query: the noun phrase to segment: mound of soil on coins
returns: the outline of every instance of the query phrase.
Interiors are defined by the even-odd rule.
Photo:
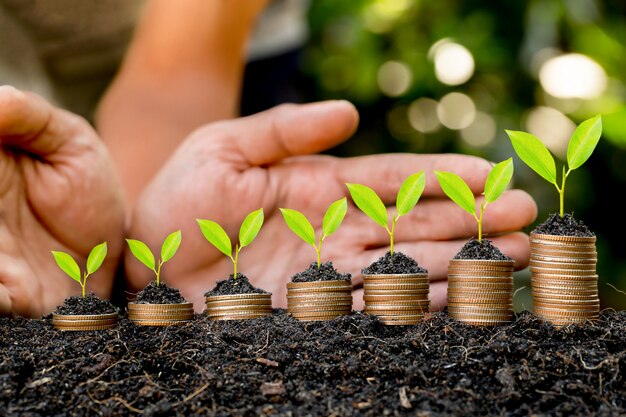
[[[93,293],[91,293],[84,297],[74,296],[65,299],[63,305],[57,307],[55,313],[61,315],[87,315],[108,314],[117,312],[117,307],[113,305],[110,301],[101,299]]]
[[[497,247],[493,245],[491,241],[486,239],[479,241],[473,238],[470,238],[458,253],[454,257],[453,259],[464,259],[487,260],[512,260],[502,253]]]
[[[292,282],[302,282],[325,281],[342,280],[351,281],[351,274],[347,273],[339,273],[333,265],[332,262],[321,263],[318,269],[317,262],[312,262],[309,267],[305,270],[292,276],[291,279]]]
[[[427,273],[427,270],[419,266],[415,260],[406,255],[401,252],[394,252],[393,256],[389,251],[383,256],[369,266],[362,269],[362,274],[402,274]]]
[[[540,234],[544,234],[562,236],[587,237],[594,237],[595,235],[582,221],[574,218],[572,214],[566,213],[562,217],[557,213],[553,213],[548,218],[548,219],[534,229],[532,233]]]
[[[268,294],[268,292],[262,289],[253,286],[249,281],[248,277],[238,272],[236,279],[232,273],[227,280],[222,280],[217,282],[213,290],[209,291],[204,294],[206,296],[229,295],[240,294]]]
[[[169,287],[163,283],[157,286],[155,281],[148,284],[143,290],[138,293],[134,302],[142,304],[175,304],[184,303],[188,302],[181,295],[179,290],[175,288]]]
[[[190,324],[163,328],[136,326],[123,317],[116,329],[90,332],[62,332],[52,329],[49,317],[42,320],[0,317],[0,416],[153,416],[304,416],[483,416],[487,415],[520,416],[617,416],[626,414],[626,312],[603,311],[598,322],[582,326],[567,326],[559,331],[525,311],[509,324],[491,328],[470,327],[455,321],[445,313],[434,313],[430,319],[413,326],[385,327],[375,317],[357,313],[321,323],[301,323],[278,309],[273,316],[245,321],[210,321],[203,315],[198,315]]]

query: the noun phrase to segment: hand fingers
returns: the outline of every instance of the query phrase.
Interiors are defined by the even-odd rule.
[[[0,86],[0,143],[21,149],[44,158],[50,162],[59,156],[58,152],[64,145],[73,141],[77,146],[74,152],[79,153],[84,150],[82,144],[88,146],[103,146],[97,141],[87,140],[78,133],[84,132],[86,128],[91,129],[83,119],[70,113],[55,108],[41,97],[34,94],[21,91],[9,86]]]
[[[412,211],[398,220],[395,231],[395,242],[401,242],[425,240],[446,240],[466,238],[477,235],[477,223],[473,216],[464,211],[449,199],[440,198],[422,200]],[[504,193],[498,201],[489,205],[485,212],[483,222],[483,233],[487,238],[491,234],[496,234],[520,230],[532,223],[535,219],[537,214],[537,207],[532,197],[522,190],[509,190]],[[342,229],[349,230],[355,242],[367,246],[388,244],[389,238],[388,232],[356,208],[346,219]],[[395,214],[395,208],[388,208],[389,218]]]
[[[358,113],[352,104],[346,101],[327,101],[301,105],[282,105],[259,114],[233,121],[224,122],[223,127],[227,122],[229,136],[234,138],[235,144],[240,152],[251,166],[259,166],[274,163],[290,156],[314,154],[334,146],[348,139],[355,132],[358,122]]]
[[[423,196],[443,196],[444,194],[433,171],[449,171],[460,175],[468,184],[475,194],[479,194],[483,192],[486,179],[492,165],[484,159],[472,156],[453,154],[437,154],[427,155],[405,154],[383,154],[349,158],[344,159],[335,165],[336,179],[342,183],[357,183],[369,186],[375,190],[385,203],[394,203],[399,189],[403,181],[410,175],[419,171],[424,170],[426,177],[426,184]]]
[[[443,280],[447,279],[447,270],[449,262],[461,249],[468,240],[456,240],[452,241],[420,241],[413,243],[400,243],[395,246],[395,250],[415,259],[420,266],[427,269],[431,281]],[[529,239],[527,235],[521,232],[515,232],[490,239],[494,245],[504,254],[514,259],[516,271],[522,269],[528,265],[530,254]],[[352,259],[353,266],[341,265],[345,270],[358,270],[369,265],[384,255],[389,249],[385,247],[365,251]],[[356,273],[352,283],[358,286],[362,283],[362,276]]]
[[[430,311],[441,311],[447,304],[447,281],[437,281],[431,283],[429,292],[430,306]],[[363,288],[359,288],[352,291],[353,301],[353,310],[359,311],[364,309],[364,302],[363,298],[364,292]]]
[[[5,316],[12,316],[12,304],[11,299],[6,287],[0,284],[0,317]]]

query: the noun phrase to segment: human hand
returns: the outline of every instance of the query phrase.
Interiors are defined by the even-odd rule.
[[[68,296],[80,293],[80,286],[65,275],[55,264],[51,250],[62,250],[85,262],[91,248],[106,240],[108,244],[108,257],[95,277],[89,281],[89,289],[104,297],[109,297],[115,271],[121,252],[124,227],[124,205],[119,183],[105,147],[91,127],[80,117],[54,107],[38,96],[20,91],[8,86],[0,86],[0,315],[15,314],[34,317],[50,312]]]
[[[176,287],[201,311],[204,292],[232,272],[231,262],[208,243],[199,231],[195,218],[217,220],[235,240],[241,222],[246,214],[260,207],[265,209],[266,221],[257,241],[242,251],[239,270],[248,276],[254,284],[273,293],[273,306],[284,306],[286,302],[286,285],[292,274],[306,269],[316,256],[313,250],[286,227],[278,208],[283,207],[301,210],[318,230],[325,210],[331,202],[347,195],[346,181],[366,184],[374,189],[386,204],[393,204],[400,185],[409,174],[422,170],[426,171],[426,186],[422,199],[410,214],[400,219],[396,233],[396,249],[414,258],[430,272],[432,306],[439,309],[446,303],[448,262],[476,230],[475,220],[444,196],[432,170],[451,171],[461,175],[476,195],[482,192],[491,164],[481,158],[459,155],[384,154],[344,159],[321,155],[307,156],[329,148],[347,139],[356,129],[359,117],[353,106],[343,100],[303,105],[284,105],[253,116],[211,124],[197,130],[184,142],[140,197],[132,218],[130,236],[147,242],[156,249],[170,231],[182,228],[184,237],[180,252],[167,266],[164,276],[167,282]],[[386,231],[351,205],[343,224],[324,244],[323,260],[332,260],[339,271],[352,273],[357,287],[362,283],[360,270],[388,251],[389,238]],[[504,253],[516,259],[517,269],[527,266],[529,255],[528,236],[517,231],[531,223],[536,215],[536,206],[531,197],[523,191],[509,190],[491,207],[484,220],[484,232]],[[127,254],[126,271],[131,288],[138,291],[151,279],[146,269]],[[355,290],[355,308],[362,306],[362,293]]]

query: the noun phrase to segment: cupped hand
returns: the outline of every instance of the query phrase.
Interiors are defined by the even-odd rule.
[[[39,96],[19,91],[9,86],[0,86],[0,314],[15,314],[34,317],[50,312],[69,295],[80,294],[80,286],[57,267],[50,250],[60,250],[70,253],[83,268],[90,248],[106,240],[109,255],[99,271],[89,279],[88,288],[103,297],[109,297],[116,267],[121,253],[124,229],[124,205],[120,185],[105,147],[87,122],[75,115],[53,107]]]
[[[141,196],[132,216],[131,237],[145,240],[156,251],[167,234],[180,228],[184,231],[180,252],[164,268],[163,276],[168,283],[179,288],[185,297],[194,302],[197,310],[202,310],[204,292],[232,272],[232,262],[205,240],[195,222],[196,218],[210,219],[223,225],[235,242],[240,224],[248,212],[263,207],[266,215],[265,224],[256,241],[241,251],[239,269],[256,285],[273,293],[273,306],[284,306],[286,302],[286,285],[292,275],[307,268],[316,257],[315,250],[301,240],[288,229],[279,211],[281,207],[296,209],[304,213],[319,231],[325,210],[332,201],[348,195],[346,181],[371,186],[392,209],[399,186],[408,175],[421,170],[426,172],[426,187],[422,198],[412,212],[399,220],[396,233],[396,249],[412,257],[429,271],[433,309],[446,305],[446,271],[448,262],[477,229],[475,219],[445,197],[432,170],[452,171],[462,176],[477,196],[482,192],[491,164],[481,158],[450,154],[423,155],[407,154],[386,154],[348,158],[314,155],[347,139],[356,129],[359,115],[350,103],[341,100],[302,105],[284,105],[254,116],[211,124],[197,130],[182,144]],[[386,231],[351,204],[343,225],[324,242],[322,260],[332,260],[339,271],[353,274],[355,287],[361,283],[360,270],[388,251],[389,239]],[[519,230],[531,223],[536,215],[536,205],[529,195],[519,190],[509,190],[486,211],[483,232],[506,254],[514,258],[518,268],[526,267],[529,258],[528,237]],[[142,288],[151,278],[150,272],[127,253],[125,265],[130,286],[134,291]],[[355,308],[362,306],[361,293],[355,291]]]

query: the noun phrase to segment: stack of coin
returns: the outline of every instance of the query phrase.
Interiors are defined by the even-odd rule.
[[[351,313],[352,309],[352,285],[350,280],[328,280],[326,281],[296,282],[291,282],[287,284],[288,314],[301,321],[327,321],[342,315],[347,315]]]
[[[531,255],[530,259],[531,281],[534,311],[537,316],[559,327],[569,324],[580,323],[598,318],[599,310],[599,304],[596,269],[597,257],[595,243],[596,237],[588,237],[561,236],[531,233]]]
[[[484,326],[500,325],[511,321],[513,317],[513,308],[512,301],[514,260],[451,259],[449,264],[448,273],[448,309],[449,315],[457,320],[471,325]]]
[[[118,312],[113,313],[92,315],[68,315],[52,314],[52,323],[53,327],[59,330],[68,331],[99,330],[109,329],[115,327],[118,321]]]
[[[267,293],[246,293],[244,294],[236,294],[208,296],[205,299],[206,306],[205,313],[211,320],[241,320],[258,318],[272,315],[272,307],[271,294]]]
[[[163,326],[180,325],[185,324],[193,319],[193,303],[160,304],[138,303],[132,302],[128,304],[128,317],[134,324],[145,326]]]
[[[363,274],[364,286],[364,313],[378,316],[379,320],[386,325],[412,325],[419,322],[429,310],[429,279],[427,273],[416,273],[412,274]]]

